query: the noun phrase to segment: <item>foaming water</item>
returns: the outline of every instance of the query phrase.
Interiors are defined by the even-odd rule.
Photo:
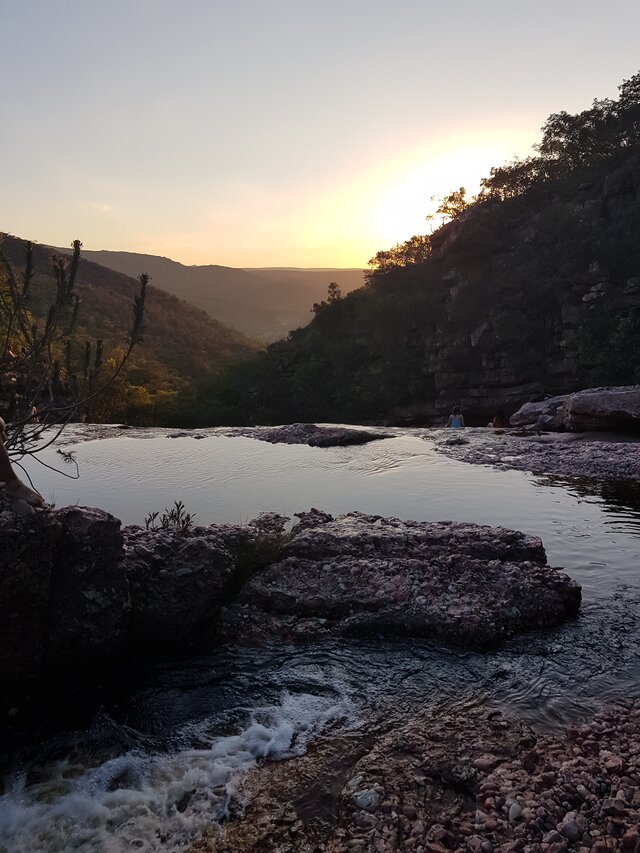
[[[242,773],[254,766],[259,759],[280,759],[304,752],[310,741],[337,724],[354,727],[358,720],[347,697],[284,693],[279,704],[247,710],[248,723],[234,734],[218,735],[221,720],[208,718],[185,723],[173,736],[183,747],[170,752],[150,753],[138,748],[96,762],[95,751],[79,740],[74,749],[62,757],[39,768],[22,769],[7,780],[5,794],[0,799],[0,843],[13,853],[81,850],[114,853],[131,850],[152,851],[181,849],[215,820],[220,821],[242,805],[236,788]]]

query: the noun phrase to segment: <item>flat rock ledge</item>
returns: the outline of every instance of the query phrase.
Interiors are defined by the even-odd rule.
[[[316,447],[324,447],[358,445],[392,437],[390,434],[372,430],[356,429],[337,427],[322,427],[307,423],[295,423],[277,427],[259,427],[234,431],[235,435],[242,435],[271,443],[304,444]]]
[[[305,641],[331,636],[414,636],[475,648],[492,647],[511,635],[559,624],[580,610],[581,587],[566,575],[548,565],[541,539],[511,530],[453,522],[426,523],[374,516],[353,512],[336,518],[316,510],[299,515],[300,521],[280,560],[246,582],[233,604],[221,611],[220,634],[226,640],[256,642],[275,637]]]
[[[193,848],[201,853],[293,853],[304,849],[321,853],[468,853],[548,853],[624,851],[634,853],[640,849],[640,701],[614,705],[578,725],[572,725],[558,734],[540,736],[495,710],[477,705],[451,705],[426,709],[422,714],[377,731],[369,730],[359,743],[337,742],[334,749],[330,743],[307,755],[256,769],[246,778],[241,794],[249,801],[243,818],[213,830]],[[320,799],[317,779],[323,783]],[[314,813],[313,794],[318,801]]]
[[[449,457],[472,464],[482,464],[507,469],[525,470],[534,473],[595,480],[640,481],[640,440],[621,440],[619,436],[606,436],[594,437],[592,433],[576,434],[568,433],[538,434],[522,430],[469,429],[459,430],[431,430],[423,438],[434,441],[436,450]]]

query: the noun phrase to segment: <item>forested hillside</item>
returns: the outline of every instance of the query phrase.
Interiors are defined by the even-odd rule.
[[[97,419],[106,420],[132,419],[152,423],[156,408],[168,405],[178,391],[190,389],[194,382],[216,374],[227,364],[245,359],[258,351],[259,345],[213,319],[203,311],[151,285],[147,291],[144,327],[144,342],[136,348],[122,378],[95,410]],[[75,335],[78,340],[102,338],[107,352],[124,346],[124,339],[130,326],[133,299],[139,285],[133,279],[82,258],[78,272],[76,289],[81,299],[81,306]],[[42,318],[48,308],[53,291],[52,250],[37,244],[34,248],[35,274],[30,298],[31,308],[36,318]],[[13,237],[5,237],[2,248],[15,271],[20,271],[24,266],[26,241]]]
[[[457,402],[464,408],[469,423],[485,423],[499,405],[511,411],[531,397],[568,391],[587,385],[640,382],[640,73],[621,85],[618,100],[595,100],[592,107],[574,116],[565,112],[551,115],[542,128],[542,138],[533,156],[492,169],[478,197],[468,200],[464,191],[454,191],[441,205],[450,221],[431,235],[420,235],[374,257],[365,288],[321,305],[312,323],[245,364],[228,368],[216,382],[205,384],[183,401],[182,416],[194,423],[271,423],[291,421],[384,421],[396,423],[435,423]]]
[[[336,282],[345,294],[363,285],[363,271],[355,269],[237,269],[217,265],[187,266],[164,257],[126,252],[84,250],[84,257],[132,277],[137,275],[142,267],[152,276],[155,286],[175,295],[206,311],[214,318],[261,342],[268,343],[286,336],[290,330],[307,324],[311,318],[311,306],[323,298],[330,282]]]

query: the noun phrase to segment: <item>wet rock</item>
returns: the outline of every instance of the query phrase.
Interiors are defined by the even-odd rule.
[[[343,428],[339,427],[319,427],[314,424],[304,423],[296,423],[288,425],[270,428],[253,428],[249,430],[239,430],[235,433],[271,443],[306,444],[310,446],[321,447],[356,445],[362,444],[391,437],[390,434],[371,430]]]
[[[556,433],[541,435],[520,431],[478,430],[467,430],[468,444],[464,447],[447,445],[445,431],[434,430],[424,435],[425,439],[434,441],[436,450],[449,457],[472,464],[493,465],[502,469],[511,468],[541,474],[586,478],[590,481],[607,481],[608,490],[620,490],[624,496],[627,481],[640,481],[640,441],[628,436],[613,441],[614,436],[604,434],[600,437],[590,433]]]
[[[0,676],[4,689],[4,701],[9,703],[9,685],[29,682],[43,667],[46,654],[47,615],[51,580],[57,543],[62,531],[50,510],[42,510],[24,517],[14,514],[11,502],[0,487]]]
[[[131,597],[131,624],[132,638],[136,646],[151,647],[158,644],[164,647],[179,648],[202,640],[208,628],[211,637],[215,630],[215,616],[224,602],[224,595],[235,572],[235,559],[226,545],[224,536],[212,528],[186,536],[175,530],[150,531],[128,530],[125,553],[125,570]]]
[[[291,801],[291,789],[300,784],[297,775],[318,773],[318,759],[309,754],[286,764],[267,764],[254,771],[252,785],[258,799],[249,802],[246,819],[226,826],[210,850],[216,852],[308,849],[320,853],[355,850],[400,853],[423,851],[528,851],[532,853],[617,850],[634,853],[639,850],[640,798],[636,796],[640,757],[640,701],[610,707],[593,718],[605,752],[621,757],[625,770],[610,777],[588,807],[573,786],[577,780],[589,790],[598,790],[604,772],[599,757],[583,751],[574,731],[536,738],[535,749],[539,759],[532,771],[524,768],[522,743],[532,736],[522,724],[504,717],[487,715],[486,710],[472,703],[444,704],[407,718],[399,718],[361,734],[364,754],[355,748],[332,821],[319,829],[317,824],[295,824],[296,833],[278,837],[280,846],[250,846],[245,842],[266,804],[269,817],[276,811],[271,803],[261,802],[262,791],[278,789],[284,801]],[[354,796],[384,790],[385,796],[374,816],[354,803]],[[570,803],[570,807],[553,806],[554,817],[547,820],[550,791],[557,802]],[[492,769],[478,767],[476,760],[489,754],[496,758]],[[461,779],[461,767],[475,768],[453,791],[450,779]],[[624,802],[624,812],[607,815],[613,801]],[[612,784],[627,797],[610,797]],[[365,778],[369,787],[355,790],[354,781],[360,786]]]
[[[518,821],[522,816],[522,809],[519,804],[513,803],[509,808],[508,818],[510,823],[514,823]]]
[[[363,810],[371,812],[375,811],[380,803],[381,798],[378,792],[372,789],[367,789],[353,794],[353,801],[356,807]]]
[[[453,522],[425,523],[351,513],[335,518],[319,515],[311,526],[306,516],[283,550],[281,560],[248,581],[235,602],[225,613],[221,630],[227,639],[253,639],[277,636],[311,640],[324,635],[362,636],[373,635],[428,637],[468,646],[491,646],[512,634],[559,623],[577,612],[580,604],[580,587],[565,575],[548,566],[540,539],[510,530]]]
[[[9,708],[16,695],[45,683],[48,678],[98,677],[107,668],[117,665],[128,652],[143,650],[152,657],[168,651],[181,655],[200,640],[213,638],[220,609],[252,573],[278,558],[286,519],[273,513],[262,516],[246,525],[221,525],[181,532],[176,530],[146,531],[133,527],[121,531],[119,520],[99,509],[74,506],[58,510],[43,509],[23,517],[14,513],[0,488],[0,675],[3,680],[3,701]]]

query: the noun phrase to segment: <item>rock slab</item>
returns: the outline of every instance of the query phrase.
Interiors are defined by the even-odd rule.
[[[259,641],[268,637],[311,640],[324,636],[415,636],[471,647],[491,647],[511,635],[560,623],[578,612],[581,599],[581,587],[564,574],[549,566],[539,538],[507,529],[452,522],[426,523],[354,513],[337,517],[315,510],[300,515],[300,522],[283,551],[282,559],[251,579],[241,591],[235,603],[224,611],[220,628],[225,639]]]

